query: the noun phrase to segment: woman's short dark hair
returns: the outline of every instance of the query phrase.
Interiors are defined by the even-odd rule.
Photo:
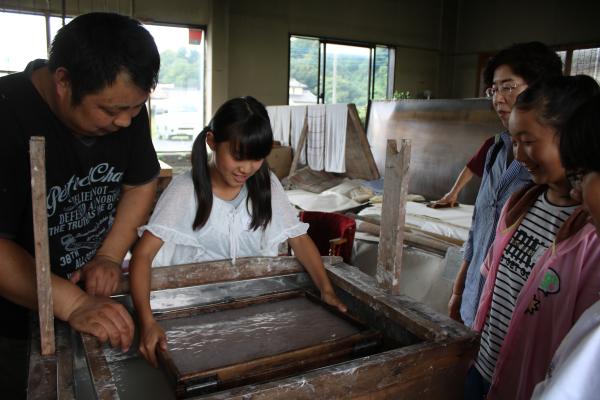
[[[52,73],[62,66],[68,71],[72,92],[72,104],[78,105],[84,96],[97,92],[114,83],[120,72],[126,72],[135,85],[146,92],[150,92],[157,84],[160,65],[160,57],[153,36],[136,20],[122,15],[110,13],[89,13],[77,17],[58,31],[51,45],[48,65]]]
[[[519,43],[502,50],[492,57],[487,63],[483,73],[484,83],[488,86],[492,86],[494,73],[497,68],[503,65],[507,65],[511,69],[513,73],[523,78],[529,85],[540,79],[544,79],[562,75],[562,61],[555,51],[554,51],[541,42],[529,42],[525,43]]]
[[[589,99],[576,110],[567,122],[563,131],[560,137],[560,154],[562,163],[565,169],[570,170],[576,170],[580,169],[591,171],[600,172],[600,95],[596,95]]]
[[[550,126],[558,133],[562,133],[568,120],[569,120],[577,108],[587,100],[600,92],[600,88],[597,82],[589,76],[585,75],[578,75],[576,76],[561,76],[538,81],[529,87],[518,96],[513,109],[519,111],[534,111],[536,115],[537,120],[542,124]]]
[[[214,115],[208,126],[203,129],[195,140],[192,149],[192,178],[194,185],[198,207],[193,225],[193,229],[200,229],[207,221],[211,213],[213,197],[206,145],[206,136],[208,132],[212,132],[215,143],[229,142],[233,157],[240,160],[259,160],[267,157],[272,148],[273,136],[268,114],[263,104],[254,98],[248,96],[229,100],[220,107]],[[266,228],[272,218],[271,199],[271,187],[270,172],[266,159],[259,170],[246,181],[248,192],[246,204],[252,217],[250,228],[255,230],[259,228]]]

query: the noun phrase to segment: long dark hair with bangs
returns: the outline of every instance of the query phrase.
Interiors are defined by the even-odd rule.
[[[600,94],[596,94],[577,109],[567,123],[564,132],[561,133],[560,142],[560,154],[562,163],[565,169],[573,171],[579,170],[600,172]]]
[[[192,150],[192,177],[198,206],[193,225],[194,230],[200,229],[206,224],[212,209],[213,197],[206,144],[207,133],[212,131],[215,143],[229,142],[233,157],[239,160],[258,160],[266,158],[271,151],[273,136],[268,115],[264,105],[254,98],[249,96],[229,100],[217,110],[210,122],[195,139]],[[248,193],[246,204],[252,217],[250,228],[254,230],[260,228],[265,229],[272,219],[271,196],[271,187],[269,167],[265,159],[259,170],[246,181]]]
[[[578,108],[589,99],[600,92],[600,87],[594,79],[586,75],[577,75],[575,76],[562,76],[541,80],[530,86],[517,97],[514,107],[517,111],[534,111],[537,119],[539,123],[550,126],[555,130],[557,134],[562,134],[569,119]]]

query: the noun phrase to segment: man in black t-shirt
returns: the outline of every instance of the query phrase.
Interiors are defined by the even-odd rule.
[[[48,62],[37,60],[29,64],[24,72],[0,78],[0,314],[0,385],[6,395],[5,385],[20,386],[14,395],[22,398],[24,385],[13,375],[23,372],[15,362],[14,343],[27,336],[27,309],[35,309],[37,305],[33,251],[32,213],[28,145],[31,136],[44,136],[46,141],[46,164],[48,228],[55,316],[69,323],[74,329],[91,334],[125,350],[131,344],[134,327],[131,317],[123,307],[108,298],[115,290],[121,274],[120,266],[126,253],[137,238],[136,229],[147,219],[155,192],[159,166],[151,140],[145,101],[157,82],[160,59],[152,36],[135,20],[115,14],[93,13],[76,18],[57,33],[52,45]],[[85,283],[85,292],[76,285],[77,280]],[[11,377],[4,376],[7,371],[14,373]]]

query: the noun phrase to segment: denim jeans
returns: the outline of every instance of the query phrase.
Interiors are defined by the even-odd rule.
[[[464,389],[464,400],[480,400],[484,399],[489,391],[490,387],[490,383],[481,375],[473,364],[468,371]]]

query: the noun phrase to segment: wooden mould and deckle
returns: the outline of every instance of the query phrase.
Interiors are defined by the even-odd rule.
[[[101,344],[91,336],[72,332],[66,324],[56,321],[56,354],[43,356],[40,351],[40,331],[33,330],[27,398],[167,399],[181,397],[208,399],[441,399],[462,398],[462,383],[477,343],[477,335],[465,327],[405,296],[397,295],[400,280],[403,231],[396,228],[404,225],[404,201],[410,144],[405,140],[397,150],[395,141],[389,141],[386,165],[386,208],[390,210],[382,224],[382,237],[376,278],[370,277],[337,257],[324,257],[327,272],[339,297],[349,308],[346,316],[322,304],[309,277],[294,257],[238,259],[234,266],[229,260],[156,268],[152,269],[151,302],[158,319],[168,333],[169,351],[160,355],[162,370],[153,369],[136,353],[137,343],[125,354]],[[124,278],[115,298],[132,311],[128,282]]]
[[[322,303],[319,298],[307,291],[289,291],[216,305],[202,306],[190,309],[165,313],[157,318],[170,339],[168,352],[159,352],[159,357],[178,395],[184,397],[196,392],[210,391],[263,381],[269,378],[284,376],[372,353],[380,343],[381,333],[368,328],[365,324]]]

